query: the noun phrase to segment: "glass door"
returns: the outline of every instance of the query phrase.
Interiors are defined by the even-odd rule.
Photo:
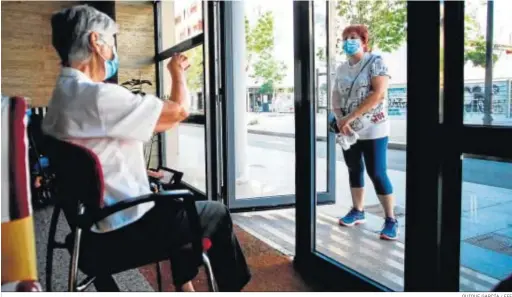
[[[425,223],[428,219],[437,221],[437,198],[436,170],[438,163],[427,158],[435,149],[418,136],[438,132],[440,75],[440,2],[388,1],[340,1],[320,1],[299,1],[294,4],[295,34],[295,60],[296,88],[297,128],[304,132],[297,141],[301,150],[297,152],[297,211],[296,265],[303,274],[319,279],[324,283],[345,291],[397,291],[436,287],[439,260],[435,243],[437,228]],[[331,81],[326,87],[333,102],[337,91],[343,100],[351,90],[345,81],[352,81],[359,72],[364,73],[362,80],[354,82],[355,100],[376,100],[372,108],[357,116],[350,126],[360,137],[355,144],[344,148],[337,144],[334,153],[336,161],[328,171],[336,171],[336,190],[335,203],[326,206],[320,204],[313,177],[317,175],[319,146],[315,144],[317,130],[315,126],[318,116],[314,102],[310,99],[315,91],[316,72],[319,44],[324,44]],[[342,47],[344,38],[358,38],[366,52],[359,60],[350,58]],[[365,133],[369,122],[375,125],[385,125],[386,129]],[[358,107],[343,106],[348,114],[357,113]],[[364,61],[370,61],[369,71],[364,72]],[[381,96],[371,99],[371,93],[381,91]],[[327,20],[319,21],[319,10]],[[386,88],[378,87],[383,80]],[[385,121],[378,116],[385,113]]]
[[[315,236],[315,251],[342,265],[378,282],[384,286],[397,291],[404,290],[404,271],[406,192],[407,100],[407,1],[358,1],[336,0],[327,2],[313,1],[315,56],[320,55],[319,49],[325,48],[329,67],[330,82],[327,86],[329,101],[328,111],[340,121],[342,114],[351,115],[361,110],[361,115],[354,118],[350,125],[359,138],[354,144],[344,135],[336,135],[338,142],[334,151],[336,161],[330,169],[336,176],[335,183],[337,187],[335,203],[328,205],[316,203]],[[346,38],[357,38],[361,44],[359,53],[351,57],[342,47]],[[363,110],[363,104],[371,100],[373,105]],[[376,100],[371,96],[372,92],[381,92]],[[316,167],[318,171],[320,160],[316,157]],[[317,143],[317,156],[320,148]],[[345,140],[347,145],[341,145]],[[382,82],[385,86],[380,88]]]
[[[190,116],[183,122],[175,128],[163,134],[161,145],[162,165],[184,172],[183,181],[197,193],[205,195],[210,199],[216,200],[218,195],[217,152],[215,144],[217,135],[216,122],[217,103],[215,73],[216,69],[215,50],[215,42],[213,16],[214,7],[213,3],[196,0],[190,1],[160,1],[156,3],[157,24],[159,45],[156,60],[159,66],[160,97],[167,99],[170,95],[171,78],[166,66],[173,54],[179,52],[187,56],[191,66],[186,72],[187,85],[191,103]]]
[[[443,254],[444,287],[450,291],[490,291],[502,281],[512,275],[512,219],[511,212],[512,186],[511,182],[512,152],[506,140],[512,137],[511,95],[512,61],[512,22],[508,13],[512,7],[508,1],[468,1],[446,4],[443,12],[445,16],[443,32],[445,41],[445,87],[443,128],[456,137],[448,138],[442,177],[443,195],[442,212],[443,231],[441,239]]]
[[[222,2],[222,51],[224,75],[222,85],[222,129],[223,173],[222,191],[230,210],[240,210],[265,208],[281,206],[294,206],[296,190],[296,169],[297,135],[297,117],[294,74],[294,33],[293,10],[294,0],[267,2],[227,1]],[[334,142],[327,132],[327,84],[328,80],[326,72],[327,67],[325,56],[317,71],[317,91],[313,96],[318,107],[318,134],[320,169],[317,174],[319,199],[323,203],[332,203],[334,195],[334,184],[328,164],[334,160],[332,153]]]
[[[393,241],[380,241],[379,236],[388,223],[377,229],[372,225],[376,209],[366,206],[366,224],[352,227],[338,226],[340,218],[350,213],[330,213],[318,205],[314,179],[317,160],[315,156],[315,106],[312,100],[315,82],[315,16],[316,2],[296,2],[294,6],[295,30],[302,29],[295,36],[295,56],[297,128],[305,132],[296,136],[301,149],[296,151],[297,177],[297,230],[295,263],[301,273],[317,279],[336,290],[351,291],[491,291],[503,280],[512,276],[510,217],[510,174],[512,151],[505,141],[512,138],[510,115],[510,54],[512,50],[508,2],[494,1],[346,1],[330,1],[329,17],[355,18],[354,23],[368,23],[371,38],[384,34],[383,42],[380,46],[392,77],[403,75],[406,79],[402,86],[388,84],[388,114],[391,125],[390,141],[400,135],[395,134],[402,114],[407,128],[403,133],[406,158],[400,163],[400,154],[389,153],[401,146],[388,147],[388,174],[394,188],[395,200],[394,214],[401,234]],[[402,33],[406,33],[404,55],[397,58],[386,54]],[[341,187],[344,201],[355,194],[346,191],[358,181],[351,180]],[[401,73],[390,68],[404,62]],[[371,17],[383,11],[381,20]],[[383,24],[387,30],[377,30]],[[367,9],[369,13],[357,15]],[[335,37],[342,36],[338,30]]]

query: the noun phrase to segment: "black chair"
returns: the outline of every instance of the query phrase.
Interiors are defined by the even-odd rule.
[[[160,271],[160,262],[169,259],[169,251],[156,251],[150,255],[130,251],[128,246],[123,253],[106,258],[101,256],[102,242],[96,241],[90,226],[115,213],[142,203],[153,201],[156,207],[167,207],[171,205],[177,207],[181,207],[185,210],[193,231],[193,240],[191,245],[175,248],[191,248],[196,262],[190,265],[205,265],[210,291],[217,291],[217,287],[209,259],[206,253],[211,246],[211,241],[207,238],[201,238],[199,220],[192,192],[186,189],[179,189],[150,194],[125,200],[107,207],[103,207],[103,194],[104,190],[103,173],[97,156],[91,151],[83,147],[67,142],[48,137],[45,144],[53,167],[56,174],[55,184],[56,188],[55,208],[52,214],[47,252],[46,281],[47,292],[52,290],[52,273],[54,248],[66,248],[71,254],[68,284],[68,291],[84,291],[90,284],[94,283],[98,291],[119,291],[112,275],[117,273],[153,263],[157,265],[159,291],[162,290]],[[61,243],[54,241],[61,210],[63,212],[71,230],[65,241]],[[79,283],[77,278],[78,268],[86,275],[85,279]],[[127,252],[129,257],[124,256]]]

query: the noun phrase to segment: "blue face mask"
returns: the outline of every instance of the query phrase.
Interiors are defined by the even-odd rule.
[[[360,39],[348,39],[344,41],[343,46],[343,50],[347,55],[352,56],[359,52],[361,48],[361,43]]]
[[[105,70],[105,80],[107,80],[111,78],[118,70],[119,66],[119,62],[117,53],[115,47],[113,47],[113,54],[114,56],[112,60],[105,60],[104,64]]]

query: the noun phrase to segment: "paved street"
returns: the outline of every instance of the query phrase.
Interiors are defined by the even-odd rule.
[[[247,113],[248,130],[261,133],[275,134],[293,136],[295,133],[295,128],[294,115],[290,113]],[[389,120],[390,124],[390,142],[393,143],[405,144],[406,142],[407,125],[406,124],[406,116],[391,116]],[[316,113],[316,137],[325,137],[327,132],[327,122],[325,113]],[[465,113],[464,118],[464,124],[471,125],[482,125],[483,114],[479,113]],[[507,118],[503,116],[494,115],[492,125],[495,126],[503,126],[512,127],[512,118]]]

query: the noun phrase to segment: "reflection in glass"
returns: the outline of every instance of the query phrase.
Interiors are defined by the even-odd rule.
[[[461,291],[489,291],[500,281],[512,274],[512,163],[504,161],[498,161],[494,158],[490,159],[477,156],[464,156],[463,166],[461,232],[460,269],[460,285]]]
[[[202,8],[203,2],[199,0],[182,0],[178,1],[159,1],[161,26],[160,30],[161,34],[162,50],[169,48],[183,41],[198,35],[203,32],[203,15]]]
[[[475,125],[512,126],[511,104],[512,98],[512,21],[508,13],[512,10],[512,3],[508,1],[485,1],[471,0],[465,2],[465,48],[464,57],[465,61],[464,76],[464,104],[463,108],[465,124]],[[487,48],[488,40],[493,47]]]

